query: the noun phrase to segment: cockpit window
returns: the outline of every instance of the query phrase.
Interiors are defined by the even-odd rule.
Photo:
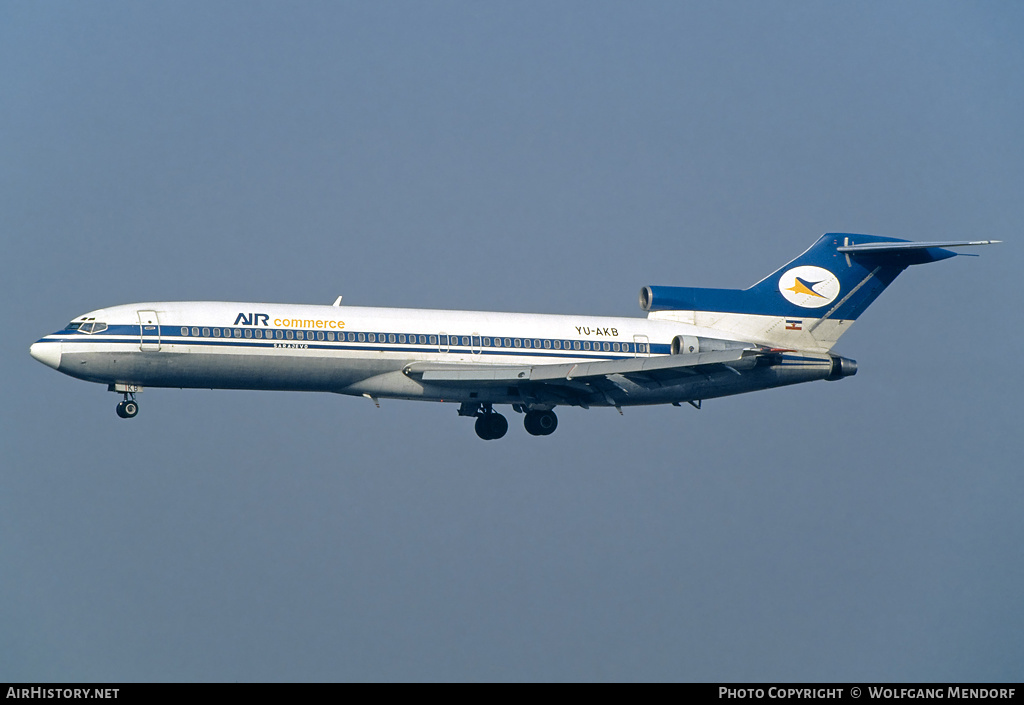
[[[80,324],[70,324],[73,330],[75,326],[80,333],[93,334],[104,331],[108,328],[107,323],[88,321]]]
[[[65,329],[75,331],[73,330],[78,330],[81,325],[81,323],[71,322],[73,323],[69,323]]]

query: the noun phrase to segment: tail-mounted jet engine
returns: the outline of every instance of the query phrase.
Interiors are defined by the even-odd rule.
[[[671,354],[675,355],[684,354],[693,354],[705,352],[743,349],[755,347],[754,345],[738,341],[726,340],[698,336],[676,335],[671,342]]]
[[[852,376],[857,373],[858,366],[856,361],[851,359],[846,358],[835,355],[831,355],[832,365],[832,369],[830,375],[826,378],[829,382],[841,379],[845,377]]]

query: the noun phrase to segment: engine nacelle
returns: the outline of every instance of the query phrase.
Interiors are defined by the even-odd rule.
[[[671,340],[671,354],[675,355],[682,354],[694,354],[703,352],[744,349],[754,346],[744,342],[711,338],[699,336],[677,335]]]
[[[675,355],[682,354],[690,354],[700,352],[700,342],[699,337],[678,335],[673,338],[671,342],[671,354]]]
[[[835,381],[846,377],[856,375],[858,367],[856,360],[846,358],[831,354],[832,366],[831,372],[826,379],[829,381]]]
[[[678,287],[656,286],[645,286],[640,290],[639,299],[641,309],[648,312],[662,310],[683,309],[686,305],[678,294],[686,289]]]
[[[664,286],[646,286],[641,289],[639,297],[640,306],[645,312],[666,311],[750,311],[752,306],[756,306],[757,302],[749,290],[716,289]]]

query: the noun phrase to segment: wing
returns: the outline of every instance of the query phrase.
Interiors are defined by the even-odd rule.
[[[680,379],[728,368],[734,371],[756,365],[758,356],[769,353],[757,347],[691,354],[671,355],[591,362],[524,365],[498,365],[475,363],[448,363],[414,362],[404,368],[405,374],[426,384],[460,385],[478,387],[518,387],[525,399],[541,403],[566,404],[586,406],[595,398],[616,405],[610,394],[620,396],[637,387],[646,389],[678,383]]]

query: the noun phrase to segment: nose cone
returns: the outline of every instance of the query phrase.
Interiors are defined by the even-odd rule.
[[[58,369],[60,364],[62,352],[62,344],[58,342],[40,341],[31,345],[30,352],[33,358],[54,369]]]

